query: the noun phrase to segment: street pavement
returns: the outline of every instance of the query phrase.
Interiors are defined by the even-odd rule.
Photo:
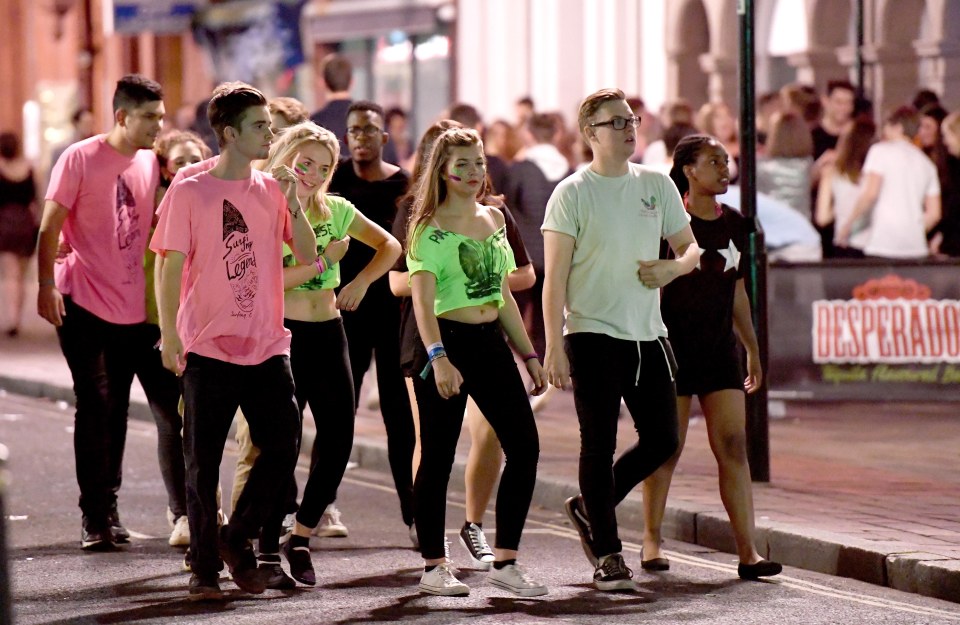
[[[87,553],[79,550],[79,517],[72,461],[52,461],[72,457],[72,409],[51,401],[8,394],[0,399],[3,438],[11,448],[13,481],[6,500],[11,543],[10,559],[15,617],[17,625],[144,623],[265,624],[297,622],[307,623],[524,624],[685,623],[695,625],[771,624],[928,625],[960,622],[960,605],[839,577],[787,567],[783,574],[766,583],[737,580],[734,555],[669,539],[666,546],[672,569],[664,573],[636,572],[637,593],[601,593],[588,584],[592,571],[580,550],[578,538],[557,508],[533,507],[521,545],[520,561],[551,590],[545,598],[519,599],[485,582],[485,573],[472,569],[455,537],[464,514],[462,493],[450,492],[446,534],[454,541],[451,556],[472,592],[465,598],[426,597],[416,590],[422,560],[411,548],[388,473],[360,468],[347,472],[337,500],[349,529],[349,537],[311,541],[318,586],[246,596],[224,577],[220,581],[228,596],[224,602],[198,604],[186,600],[187,574],[180,571],[182,551],[166,545],[165,497],[156,460],[156,429],[149,421],[133,420],[130,424],[120,505],[121,518],[134,535],[130,544],[111,552]],[[639,533],[634,525],[623,532],[625,558],[636,567],[639,559]],[[223,487],[229,492],[237,448],[229,443],[221,471]],[[495,532],[495,516],[489,511],[485,525],[491,540]],[[303,457],[297,474],[302,486],[308,459]]]
[[[771,482],[753,485],[760,555],[806,570],[845,577],[960,603],[960,404],[877,402],[876,403],[788,403],[780,407],[785,415],[770,422]],[[709,449],[703,420],[694,418],[670,493],[665,528],[665,537],[730,553],[734,551],[729,525],[718,494],[716,464]],[[0,390],[72,403],[71,379],[51,326],[29,313],[19,339],[0,339]],[[577,492],[578,429],[571,394],[557,391],[537,417],[542,442],[535,504],[559,512],[565,498]],[[388,473],[384,429],[378,411],[366,400],[372,382],[367,376],[357,422],[354,459],[365,469]],[[642,528],[640,493],[632,493],[617,511],[622,528]],[[134,388],[131,416],[149,421],[151,417],[140,388]],[[452,484],[462,484],[462,464],[470,435],[463,434]],[[621,421],[618,449],[624,449],[635,436],[628,417]],[[304,449],[309,450],[313,435],[312,419],[306,419]],[[58,462],[72,468],[72,455],[64,452]]]

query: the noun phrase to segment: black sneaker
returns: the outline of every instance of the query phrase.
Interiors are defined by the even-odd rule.
[[[229,541],[229,526],[223,526],[220,531],[219,552],[221,558],[227,566],[235,584],[243,591],[253,594],[262,594],[266,588],[264,578],[258,568],[251,544],[248,539],[244,539],[239,544]]]
[[[130,536],[129,532],[121,523],[119,519],[119,515],[115,506],[108,514],[107,520],[112,540],[116,544],[124,544],[129,542]]]
[[[260,555],[258,567],[268,589],[281,590],[289,590],[296,587],[296,583],[281,567],[279,555],[269,556]]]
[[[481,570],[489,570],[495,559],[495,555],[488,543],[481,527],[473,523],[466,523],[461,530],[459,535],[461,543],[467,551],[471,560],[475,567]]]
[[[766,577],[778,575],[782,572],[782,565],[776,562],[765,560],[761,560],[754,564],[749,564],[739,563],[738,568],[738,575],[741,579],[748,580],[757,580],[761,577]]]
[[[621,554],[615,553],[601,558],[594,574],[594,583],[597,589],[605,591],[620,590],[636,590],[636,584],[632,581],[633,571],[627,567]]]
[[[111,548],[113,543],[111,534],[105,523],[98,524],[91,522],[87,516],[83,516],[82,520],[81,535],[81,549],[89,551],[107,550]]]
[[[225,597],[219,585],[217,576],[206,578],[192,573],[189,581],[188,598],[194,601],[206,601],[221,600]]]
[[[291,539],[284,543],[281,547],[281,551],[288,561],[290,568],[290,573],[295,580],[305,585],[312,586],[316,585],[316,579],[311,557],[309,551],[309,547],[299,546],[296,547],[292,546],[293,540]]]
[[[580,537],[581,546],[588,560],[594,567],[598,566],[598,558],[593,548],[591,526],[584,507],[581,495],[576,495],[566,500],[564,506],[567,515]]]

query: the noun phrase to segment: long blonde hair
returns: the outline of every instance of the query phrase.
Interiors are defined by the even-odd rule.
[[[289,165],[294,168],[296,164],[290,162],[302,149],[303,145],[309,142],[315,142],[328,150],[332,156],[332,164],[328,174],[315,193],[308,198],[304,208],[306,213],[325,221],[331,219],[331,212],[324,200],[333,175],[338,163],[340,151],[339,142],[332,132],[310,121],[306,121],[286,128],[280,131],[279,137],[271,146],[269,155],[262,167],[264,171],[269,172],[278,165]]]
[[[407,245],[410,256],[416,258],[415,248],[424,229],[434,217],[439,206],[446,200],[447,194],[446,182],[440,176],[449,159],[451,148],[462,147],[479,146],[482,154],[483,144],[478,133],[472,129],[458,128],[451,128],[439,135],[434,144],[428,161],[417,183],[407,234]],[[486,197],[489,193],[486,176],[477,193],[478,198]]]

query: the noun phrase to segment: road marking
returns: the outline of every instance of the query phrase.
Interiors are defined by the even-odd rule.
[[[927,616],[939,617],[951,621],[960,622],[960,613],[940,609],[914,605],[896,600],[865,596],[854,592],[841,590],[813,582],[781,574],[764,582],[779,585],[803,592],[820,595],[859,604]],[[670,550],[663,551],[673,561],[700,568],[737,575],[737,567]],[[572,528],[545,521],[527,518],[527,524],[540,526],[523,530],[525,534],[546,534],[568,539],[579,543],[579,534]],[[354,477],[344,477],[343,482],[394,494],[396,488]],[[630,542],[623,542],[624,551],[641,554],[642,545]],[[448,500],[448,504],[465,509],[465,504]],[[445,530],[449,533],[459,533],[459,528]],[[309,467],[297,467],[306,471]]]

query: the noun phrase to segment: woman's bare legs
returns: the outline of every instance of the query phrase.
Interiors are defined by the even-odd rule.
[[[752,486],[746,450],[745,417],[745,400],[743,391],[730,389],[711,393],[700,399],[706,420],[710,446],[718,462],[720,496],[732,525],[740,562],[744,564],[753,564],[762,560],[756,549],[754,537],[755,530]]]
[[[667,498],[673,474],[683,449],[688,429],[692,398],[688,396],[677,396],[677,406],[679,445],[677,451],[674,455],[643,482],[644,529],[643,544],[643,560],[650,560],[661,557],[661,531]]]
[[[467,401],[466,418],[471,437],[471,443],[465,471],[466,521],[471,523],[482,524],[485,512],[491,498],[494,486],[500,471],[503,456],[499,441],[492,428],[471,398]]]

